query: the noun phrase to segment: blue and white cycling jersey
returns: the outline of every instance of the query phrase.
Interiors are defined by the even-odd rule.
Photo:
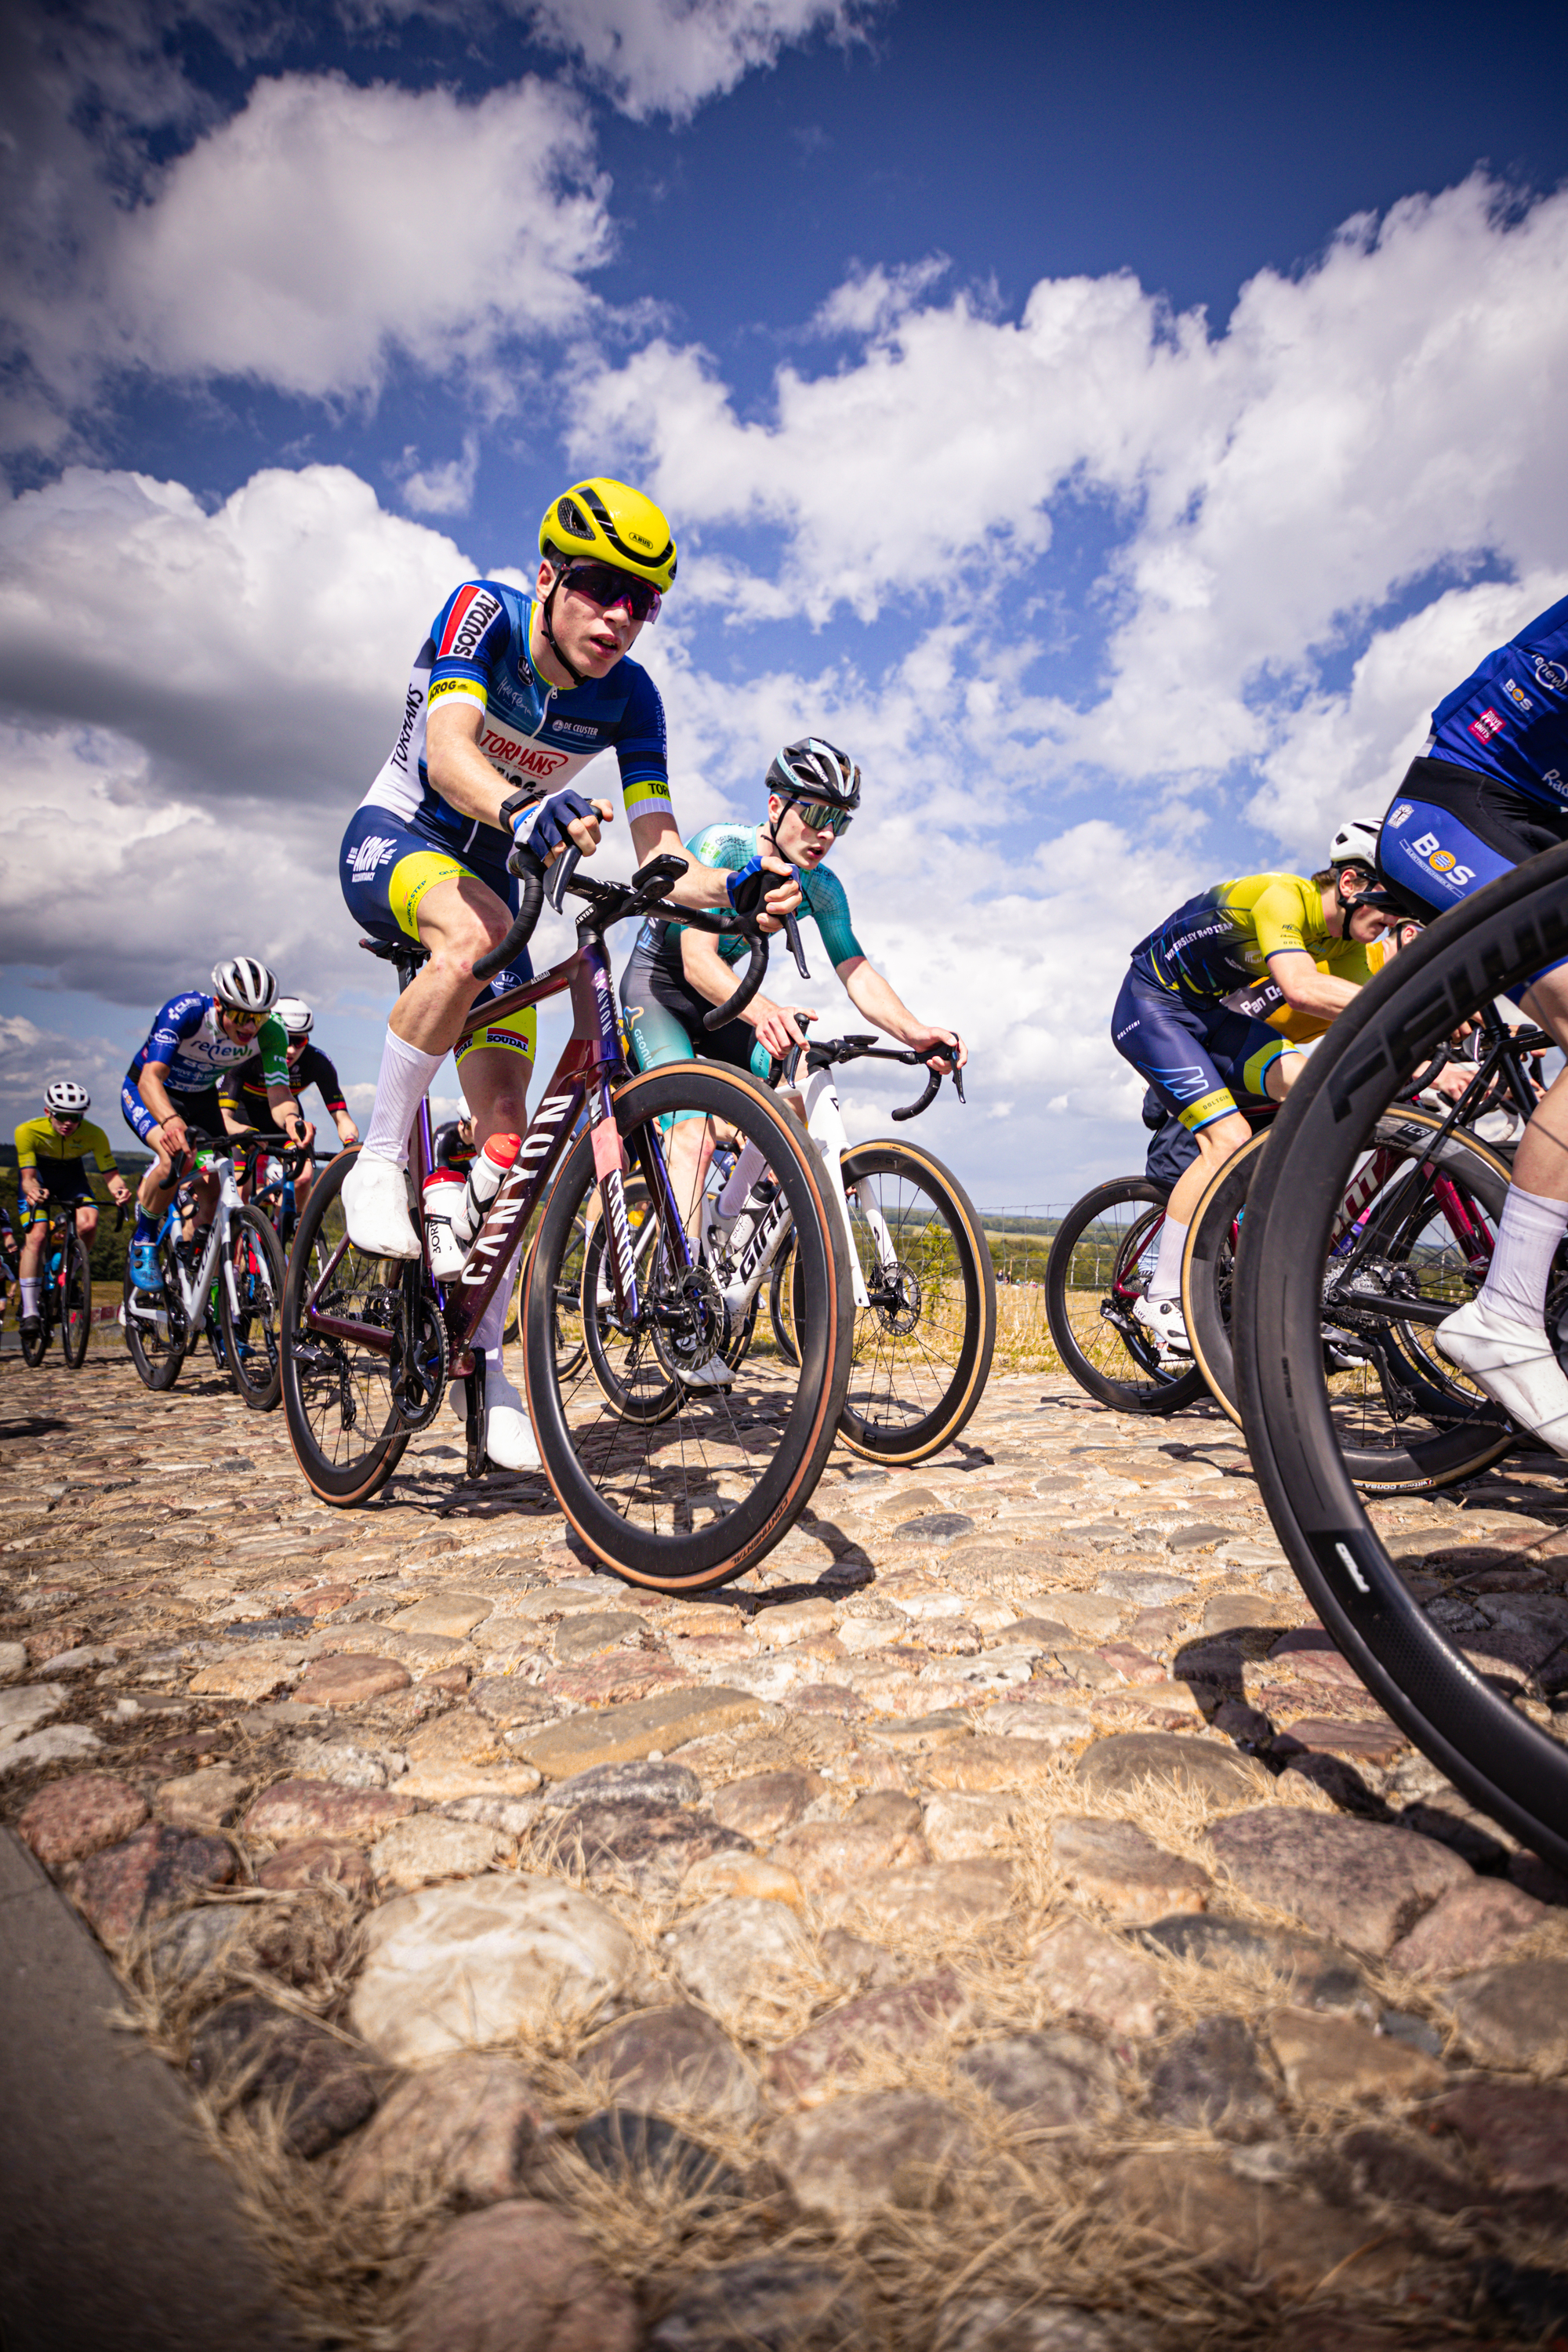
[[[1498,780],[1560,814],[1568,804],[1568,597],[1539,615],[1506,645],[1488,655],[1469,677],[1436,706],[1426,755],[1468,768]]]
[[[255,1036],[235,1041],[222,1029],[218,1002],[210,994],[190,991],[168,1001],[156,1014],[150,1033],[130,1065],[126,1079],[132,1088],[149,1062],[167,1066],[166,1088],[174,1095],[199,1094],[215,1086],[224,1074],[258,1055],[266,1084],[288,1086],[287,1034],[277,1015],[269,1015]]]
[[[532,599],[508,584],[479,578],[463,583],[445,603],[412,667],[397,740],[360,805],[383,808],[453,856],[502,867],[511,842],[505,830],[473,819],[450,806],[430,784],[425,751],[427,712],[450,696],[469,698],[483,713],[478,747],[512,789],[558,790],[604,749],[616,750],[626,817],[671,813],[664,710],[659,692],[641,666],[623,656],[604,677],[563,691],[539,677],[528,656]]]

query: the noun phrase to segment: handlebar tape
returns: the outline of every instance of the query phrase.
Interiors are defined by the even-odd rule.
[[[504,969],[527,945],[537,924],[544,900],[544,868],[540,859],[523,844],[515,844],[508,858],[508,869],[521,879],[521,887],[519,913],[502,942],[474,962],[473,972],[477,980],[489,980]]]
[[[721,1027],[737,1015],[757,992],[767,967],[769,950],[767,937],[758,932],[752,940],[748,965],[740,985],[731,997],[705,1014],[702,1021],[703,1031],[710,1033]]]

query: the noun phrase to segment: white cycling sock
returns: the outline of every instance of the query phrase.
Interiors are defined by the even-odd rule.
[[[1146,1294],[1151,1305],[1180,1297],[1182,1262],[1189,1224],[1179,1223],[1167,1215],[1162,1226],[1156,1266]]]
[[[389,1026],[385,1036],[374,1107],[362,1149],[368,1156],[392,1161],[401,1168],[407,1165],[409,1133],[421,1099],[445,1059],[445,1055],[430,1055],[399,1038]]]
[[[20,1282],[21,1297],[21,1310],[24,1317],[36,1317],[38,1312],[39,1296],[41,1277],[22,1278]]]
[[[1568,1202],[1528,1193],[1515,1185],[1508,1192],[1489,1272],[1478,1302],[1497,1318],[1532,1326],[1543,1325],[1545,1296],[1553,1255],[1568,1224]]]

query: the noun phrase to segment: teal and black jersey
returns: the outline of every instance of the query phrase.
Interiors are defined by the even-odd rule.
[[[797,919],[809,916],[816,925],[835,970],[847,959],[864,959],[865,952],[852,929],[846,893],[837,876],[824,863],[814,869],[795,869],[804,898]],[[736,872],[759,854],[759,826],[725,823],[710,825],[684,845],[698,862]],[[673,979],[684,979],[679,935],[688,927],[676,921],[645,922],[634,952]],[[730,962],[742,961],[749,951],[749,942],[738,937],[720,937],[713,941],[721,956]]]

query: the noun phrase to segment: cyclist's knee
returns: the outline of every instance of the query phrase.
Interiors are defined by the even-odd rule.
[[[1232,1112],[1210,1123],[1197,1131],[1194,1139],[1203,1157],[1216,1163],[1231,1157],[1250,1140],[1251,1129],[1247,1119],[1238,1113]]]

